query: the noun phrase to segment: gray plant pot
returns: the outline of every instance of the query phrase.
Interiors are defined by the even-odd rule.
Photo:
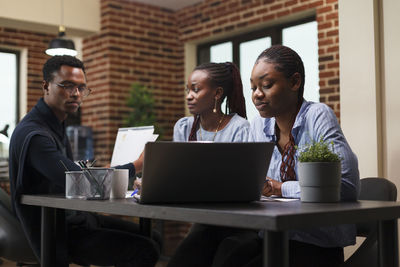
[[[299,181],[301,189],[300,197],[302,202],[336,202],[340,201],[341,168],[340,162],[298,162],[298,171]]]

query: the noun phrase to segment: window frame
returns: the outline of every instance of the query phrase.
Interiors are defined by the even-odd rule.
[[[21,64],[20,60],[21,56],[21,52],[17,50],[8,49],[6,48],[0,47],[0,52],[5,53],[13,54],[16,55],[16,104],[15,102],[16,108],[15,112],[16,118],[15,124],[17,124],[20,120],[20,96],[21,92],[20,87],[20,76]]]
[[[316,21],[316,16],[312,15],[305,18],[299,19],[292,21],[271,26],[266,27],[255,31],[251,31],[246,33],[232,36],[211,41],[203,44],[199,44],[196,51],[197,53],[196,60],[198,65],[202,63],[210,62],[210,50],[211,46],[227,42],[232,42],[232,58],[234,63],[240,68],[240,56],[239,52],[241,43],[265,37],[271,37],[271,44],[274,45],[278,44],[282,44],[282,33],[283,29],[305,23],[309,22]]]

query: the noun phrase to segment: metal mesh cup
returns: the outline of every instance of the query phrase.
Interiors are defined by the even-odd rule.
[[[84,175],[89,183],[89,188],[88,192],[87,199],[109,199],[110,197],[111,185],[114,169],[110,168],[88,168],[83,170]]]
[[[66,189],[65,194],[66,198],[71,199],[86,199],[86,198],[88,194],[89,187],[89,183],[87,179],[85,178],[84,173],[83,171],[67,171],[66,173],[65,171],[66,177]]]

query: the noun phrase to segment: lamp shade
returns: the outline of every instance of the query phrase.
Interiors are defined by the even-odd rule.
[[[73,41],[64,37],[65,35],[65,27],[61,25],[60,24],[59,29],[58,37],[52,40],[51,41],[47,50],[46,49],[46,54],[51,55],[49,56],[61,55],[77,56],[77,51],[75,50],[75,46]]]
[[[72,40],[66,39],[62,37],[57,37],[51,41],[47,50],[46,49],[46,54],[53,56],[58,55],[66,55],[75,56],[77,55],[77,51],[75,50],[75,46]]]

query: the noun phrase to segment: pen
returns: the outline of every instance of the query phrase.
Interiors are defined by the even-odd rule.
[[[138,191],[140,190],[136,189],[132,192],[131,196],[133,196],[138,193]]]

